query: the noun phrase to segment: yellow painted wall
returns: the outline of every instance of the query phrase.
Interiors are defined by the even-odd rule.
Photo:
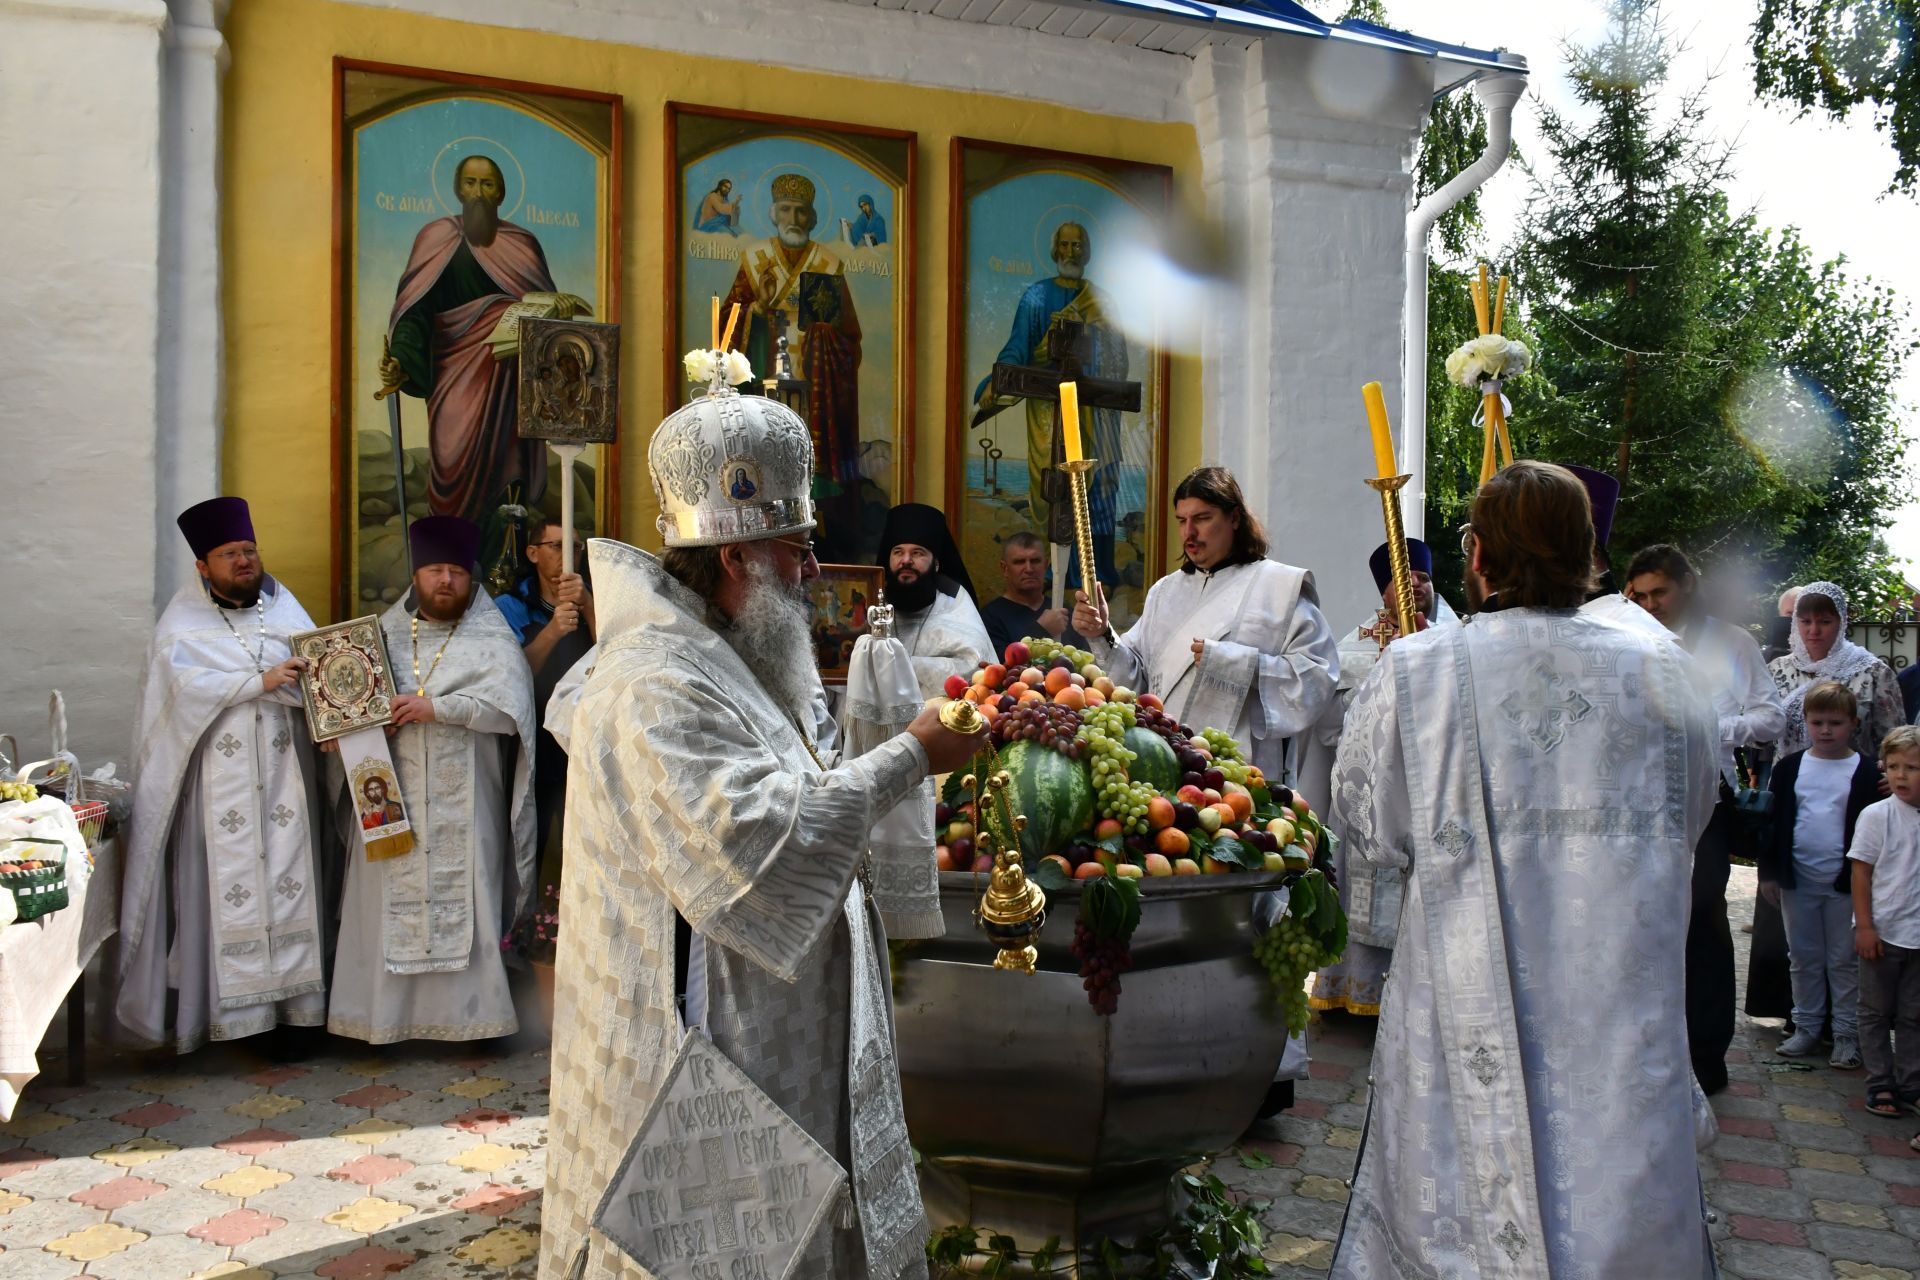
[[[918,133],[916,426],[913,497],[942,506],[946,471],[946,357],[950,141],[966,136],[1170,165],[1178,201],[1198,204],[1199,152],[1192,127],[1099,116],[1019,100],[851,79],[463,23],[321,0],[250,0],[235,7],[227,29],[233,59],[226,84],[223,194],[227,381],[223,489],[249,498],[267,562],[321,621],[335,611],[331,568],[334,443],[331,434],[332,60],[335,55],[619,93],[625,106],[622,392],[621,536],[642,545],[658,545],[645,462],[645,435],[662,411],[666,306],[657,257],[669,201],[665,176],[664,103],[677,101],[886,126]],[[1171,366],[1169,486],[1199,461],[1200,361],[1182,356]]]

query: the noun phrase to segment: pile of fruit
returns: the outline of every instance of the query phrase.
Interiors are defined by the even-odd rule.
[[[30,802],[38,798],[38,791],[34,784],[8,780],[0,780],[0,802],[9,801]]]
[[[1306,973],[1344,950],[1345,924],[1336,893],[1312,863],[1328,837],[1305,798],[1265,778],[1228,734],[1212,728],[1192,730],[1170,717],[1157,697],[1116,686],[1086,652],[1043,637],[1009,644],[1002,661],[947,678],[945,694],[977,704],[1009,782],[1010,809],[1027,820],[1018,840],[1028,872],[1044,890],[1084,880],[1075,950],[1092,1006],[1101,1013],[1113,1013],[1128,958],[1125,944],[1138,920],[1139,880],[1178,875],[1279,872],[1305,910],[1290,913],[1284,939],[1257,953],[1267,966],[1290,1024],[1306,1010],[1301,989]],[[940,871],[991,871],[992,858],[980,842],[979,821],[958,770],[950,775],[936,812],[936,858]]]
[[[62,857],[48,858],[29,856],[16,860],[0,861],[0,875],[18,872],[38,870],[47,867],[61,865]],[[0,853],[0,857],[11,857],[16,855],[17,850],[10,850],[5,853]]]

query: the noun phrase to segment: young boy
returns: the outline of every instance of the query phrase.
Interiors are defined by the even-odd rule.
[[[1881,759],[1892,794],[1863,811],[1847,856],[1857,865],[1851,886],[1859,961],[1859,1032],[1867,1073],[1868,1110],[1881,1115],[1897,1115],[1904,1106],[1920,1109],[1920,728],[1904,726],[1891,730],[1881,745]]]
[[[1873,761],[1854,751],[1849,743],[1859,724],[1856,696],[1844,685],[1831,680],[1815,683],[1805,694],[1804,713],[1811,745],[1780,760],[1769,783],[1775,796],[1772,840],[1760,859],[1761,893],[1781,907],[1790,957],[1794,1033],[1776,1048],[1780,1056],[1801,1057],[1816,1053],[1830,1012],[1833,1038],[1830,1066],[1849,1070],[1860,1065],[1857,1025],[1858,959],[1855,953],[1851,865],[1846,857],[1860,815],[1880,798],[1880,773]]]

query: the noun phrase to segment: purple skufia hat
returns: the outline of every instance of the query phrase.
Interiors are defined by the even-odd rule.
[[[456,516],[427,516],[414,521],[409,528],[408,534],[413,566],[417,569],[432,564],[453,564],[471,572],[475,565],[480,539],[480,530],[472,523]]]
[[[223,496],[207,500],[188,508],[177,517],[176,523],[188,542],[196,559],[204,561],[214,549],[230,543],[256,540],[247,502],[239,497]]]
[[[1374,551],[1370,557],[1369,564],[1377,589],[1384,591],[1392,576],[1389,545],[1383,542]],[[1430,547],[1419,539],[1409,538],[1405,540],[1411,571],[1432,574],[1432,555]]]
[[[1621,486],[1618,480],[1610,474],[1574,464],[1560,464],[1582,481],[1588,493],[1596,544],[1603,548],[1609,545],[1611,528],[1621,492]]]

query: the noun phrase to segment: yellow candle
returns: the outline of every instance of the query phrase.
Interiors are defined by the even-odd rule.
[[[731,350],[731,340],[736,327],[740,312],[740,304],[734,303],[731,308],[725,330],[718,345],[718,350]]]
[[[720,346],[720,315],[721,301],[717,294],[711,296],[711,349],[717,350]]]
[[[1362,390],[1368,416],[1379,477],[1383,479],[1398,475],[1389,422],[1381,383],[1374,381],[1364,385]]]
[[[1077,391],[1077,383],[1068,381],[1059,385],[1060,405],[1065,461],[1076,462],[1083,459]]]

